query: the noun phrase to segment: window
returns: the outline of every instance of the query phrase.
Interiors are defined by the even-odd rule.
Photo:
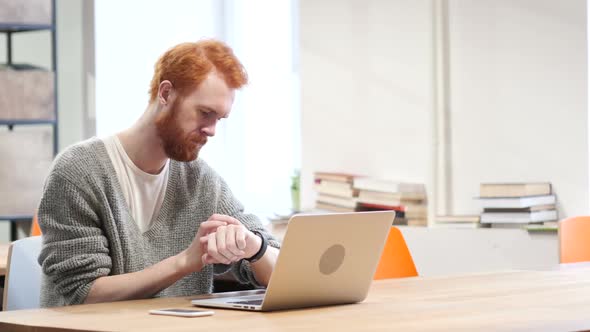
[[[95,2],[96,64],[96,101],[97,135],[101,137],[113,134],[130,126],[145,110],[148,100],[148,90],[155,61],[168,48],[178,43],[208,37],[215,37],[226,41],[234,50],[249,72],[250,84],[237,93],[230,118],[220,122],[216,135],[202,151],[201,156],[222,175],[249,212],[266,214],[291,208],[290,177],[300,164],[299,83],[296,51],[296,4],[294,0],[234,0],[216,1],[172,0],[165,2],[154,0],[132,1],[102,0]]]

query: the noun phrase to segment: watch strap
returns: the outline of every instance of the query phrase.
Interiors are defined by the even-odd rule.
[[[248,262],[253,263],[257,261],[264,256],[268,246],[268,240],[266,236],[262,233],[256,230],[252,231],[252,232],[261,238],[262,242],[259,250],[256,254],[251,257],[246,259]]]

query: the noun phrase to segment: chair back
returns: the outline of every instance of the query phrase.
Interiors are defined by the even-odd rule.
[[[42,235],[42,232],[39,225],[38,220],[37,214],[35,214],[32,221],[31,227],[30,236],[38,236]]]
[[[42,270],[38,262],[38,257],[40,253],[42,244],[42,236],[30,237],[15,241],[10,245],[9,249],[7,265],[7,270],[5,278],[3,305],[3,310],[8,310],[31,309],[40,307],[40,294]]]
[[[560,263],[573,263],[590,261],[590,216],[578,216],[565,219],[559,222],[559,249]]]
[[[380,261],[378,265],[374,280],[394,278],[412,277],[419,276],[412,257],[401,232],[397,227],[391,227]]]

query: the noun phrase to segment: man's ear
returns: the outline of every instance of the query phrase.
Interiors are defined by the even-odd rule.
[[[171,82],[167,80],[165,80],[160,83],[159,87],[158,96],[159,104],[164,105],[168,104],[171,100],[173,93],[173,86]]]

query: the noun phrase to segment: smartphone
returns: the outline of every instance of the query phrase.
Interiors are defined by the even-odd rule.
[[[214,314],[214,312],[210,310],[193,309],[175,308],[170,308],[166,309],[159,309],[149,310],[149,314],[161,315],[165,315],[185,317],[192,317],[209,316]]]

